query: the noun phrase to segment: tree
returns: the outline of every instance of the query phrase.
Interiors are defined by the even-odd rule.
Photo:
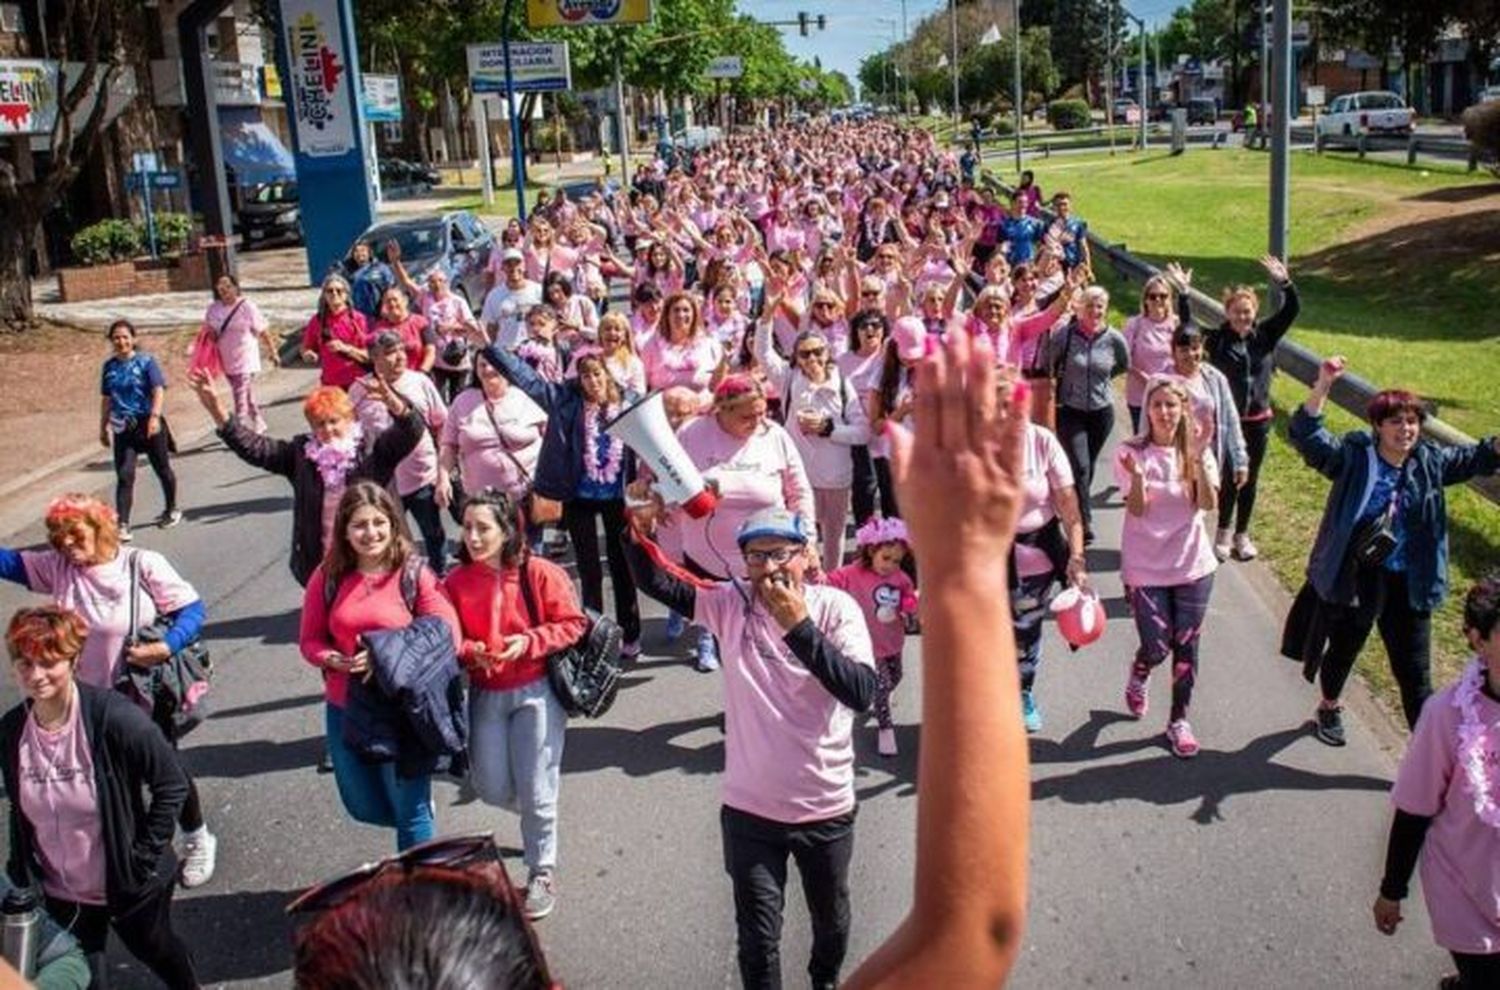
[[[970,106],[992,101],[1008,107],[1012,105],[1013,79],[1016,35],[1012,32],[1003,36],[999,43],[977,48],[962,61],[960,75],[961,101]],[[1039,27],[1026,29],[1021,37],[1022,91],[1045,99],[1057,91],[1061,79],[1052,59],[1050,28]]]
[[[1034,0],[1021,7],[1023,26],[1051,26],[1052,56],[1064,89],[1081,84],[1090,100],[1096,95],[1102,75],[1109,61],[1106,49],[1110,22],[1112,26],[1117,53],[1127,24],[1122,3],[1118,0]]]
[[[29,266],[40,224],[72,184],[98,144],[108,102],[100,97],[128,67],[144,61],[145,0],[52,0],[45,6],[46,16],[38,33],[46,39],[48,53],[60,62],[79,63],[82,68],[61,74],[58,87],[58,113],[50,138],[50,153],[43,168],[36,168],[25,138],[17,139],[14,158],[0,157],[0,245],[0,325],[19,329],[34,323]]]

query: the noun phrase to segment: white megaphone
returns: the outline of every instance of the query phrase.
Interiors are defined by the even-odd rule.
[[[606,433],[624,442],[656,477],[653,486],[667,504],[679,506],[692,518],[702,518],[714,510],[717,500],[673,432],[666,416],[662,392],[654,391],[619,414],[604,427]]]

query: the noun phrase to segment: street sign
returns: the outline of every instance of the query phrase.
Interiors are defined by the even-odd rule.
[[[182,186],[182,178],[180,172],[169,171],[150,173],[149,180],[151,187],[157,189],[176,189]]]
[[[739,78],[743,76],[743,59],[739,56],[722,56],[716,58],[710,63],[705,72],[705,78],[714,79],[726,79]]]
[[[526,18],[528,26],[532,28],[641,24],[650,23],[652,8],[651,0],[526,0]]]
[[[367,123],[399,122],[402,118],[402,107],[399,77],[392,75],[365,74],[361,76],[362,86],[361,106]]]
[[[517,93],[567,90],[572,87],[567,42],[512,42],[510,46],[512,75]],[[471,88],[474,93],[502,93],[506,92],[504,46],[499,44],[468,45],[467,56]]]
[[[142,173],[152,173],[159,170],[159,159],[155,152],[135,152],[132,156],[132,167],[134,171]]]
[[[1313,107],[1320,107],[1326,104],[1326,90],[1324,86],[1320,85],[1310,85],[1306,87],[1305,100],[1306,104]]]

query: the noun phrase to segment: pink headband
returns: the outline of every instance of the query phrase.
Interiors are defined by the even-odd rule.
[[[856,547],[860,548],[894,542],[910,543],[907,528],[902,520],[896,517],[880,518],[876,517],[869,520],[856,531]]]

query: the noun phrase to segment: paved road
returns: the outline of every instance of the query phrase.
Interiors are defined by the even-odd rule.
[[[1354,717],[1349,748],[1335,752],[1311,739],[1304,724],[1313,699],[1290,665],[1273,657],[1273,616],[1241,566],[1222,571],[1208,623],[1195,723],[1206,750],[1191,764],[1174,760],[1159,743],[1167,684],[1158,676],[1148,721],[1134,724],[1120,715],[1125,666],[1134,641],[1118,602],[1117,553],[1098,549],[1090,560],[1114,617],[1104,643],[1068,656],[1050,632],[1040,686],[1047,727],[1032,743],[1034,789],[1031,922],[1014,984],[1019,987],[1141,986],[1394,988],[1433,985],[1444,968],[1417,899],[1394,939],[1377,936],[1367,918],[1382,859],[1392,761],[1369,719]],[[177,901],[177,924],[192,938],[206,983],[239,986],[288,986],[289,930],[280,910],[293,893],[321,877],[389,852],[390,834],[350,823],[339,807],[331,779],[312,770],[322,745],[320,684],[294,648],[299,597],[286,569],[289,496],[284,482],[247,472],[222,449],[197,446],[179,460],[189,522],[172,532],[139,530],[139,544],[165,551],[205,595],[218,671],[218,715],[189,739],[185,754],[221,843],[218,877]],[[540,929],[562,981],[577,988],[726,987],[736,983],[729,888],[720,868],[716,790],[723,759],[718,678],[694,673],[662,639],[659,610],[648,610],[647,655],[607,719],[575,723],[569,734],[562,791],[560,905]],[[854,960],[865,956],[900,919],[910,898],[921,671],[914,645],[896,706],[903,756],[886,762],[873,753],[872,729],[859,735],[861,808],[852,880],[855,910]],[[450,832],[493,828],[508,848],[519,846],[516,821],[445,782],[436,789],[441,828]],[[808,947],[806,916],[793,886],[784,948],[787,985],[799,985]],[[1097,516],[1105,547],[1114,542],[1120,512],[1112,495]],[[274,431],[292,432],[299,413],[294,401],[282,401],[269,414]],[[119,987],[149,986],[149,978],[122,954]],[[158,499],[148,472],[140,481],[140,516],[153,517]],[[20,588],[0,587],[0,615],[29,599]],[[0,533],[20,527],[19,500],[0,508]],[[12,546],[40,541],[39,526],[5,536]],[[53,486],[106,484],[97,473],[61,479]]]

